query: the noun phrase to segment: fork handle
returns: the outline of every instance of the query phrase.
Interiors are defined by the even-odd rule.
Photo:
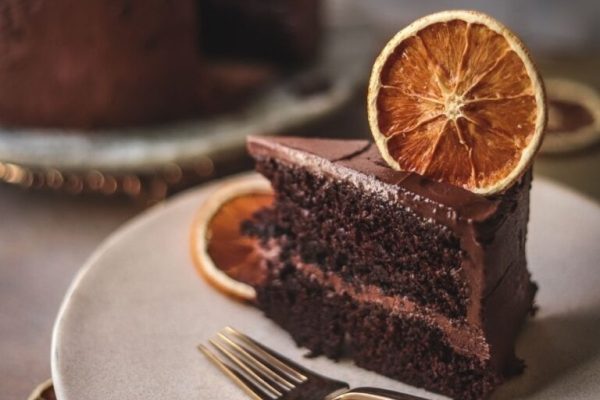
[[[352,389],[334,398],[334,400],[427,400],[422,398],[407,394],[383,389],[367,387],[360,387],[358,388]]]

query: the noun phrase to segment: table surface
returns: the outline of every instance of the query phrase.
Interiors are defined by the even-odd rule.
[[[36,385],[50,377],[49,358],[52,326],[61,301],[73,276],[98,244],[120,225],[144,209],[144,205],[133,203],[127,199],[76,197],[44,192],[28,192],[0,183],[0,355],[1,399],[25,399]],[[535,173],[558,181],[600,202],[600,145],[592,150],[574,156],[554,158],[537,159]],[[340,113],[316,125],[307,128],[307,132],[328,132],[320,136],[347,136],[350,131],[363,138],[369,137],[361,92],[356,100]],[[591,73],[598,61],[587,65]],[[597,83],[598,75],[593,73]]]
[[[125,221],[140,211],[141,206],[117,200],[72,198],[39,192],[28,192],[5,186],[0,186],[0,353],[0,375],[2,380],[0,398],[13,399],[25,399],[35,386],[50,376],[49,360],[52,325],[60,303],[72,277],[99,242]]]

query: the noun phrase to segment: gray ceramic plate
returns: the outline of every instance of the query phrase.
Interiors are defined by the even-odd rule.
[[[52,373],[58,398],[64,400],[111,399],[245,399],[245,395],[197,352],[195,347],[226,325],[235,326],[316,371],[359,385],[378,386],[422,395],[432,399],[442,398],[358,368],[349,362],[336,363],[324,358],[304,359],[305,350],[297,348],[287,334],[261,315],[258,310],[226,298],[204,283],[196,273],[190,259],[188,245],[190,224],[198,207],[216,185],[210,185],[186,193],[143,214],[117,232],[99,247],[75,279],[64,301],[55,326],[52,351]],[[597,399],[600,392],[600,292],[599,253],[597,240],[600,236],[600,208],[596,204],[548,181],[537,179],[534,183],[528,252],[533,276],[541,288],[537,299],[540,307],[538,315],[528,323],[518,343],[518,354],[525,358],[529,366],[524,375],[503,386],[494,399]]]
[[[367,80],[374,53],[374,41],[371,29],[364,23],[360,14],[352,11],[352,7],[344,7],[341,0],[331,0],[328,4],[328,27],[322,55],[316,64],[309,69],[280,83],[258,97],[241,111],[208,119],[145,128],[108,130],[89,133],[81,131],[19,129],[0,128],[0,161],[35,168],[54,168],[62,171],[99,169],[103,171],[140,172],[155,169],[168,163],[184,164],[201,156],[213,156],[233,148],[242,147],[248,134],[278,133],[306,123],[330,113],[345,103],[360,84]],[[299,95],[294,88],[308,77],[315,77],[328,83],[327,89],[308,95]]]

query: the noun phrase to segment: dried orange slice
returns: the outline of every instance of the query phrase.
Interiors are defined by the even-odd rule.
[[[240,227],[242,222],[250,218],[258,210],[272,203],[273,197],[270,185],[263,177],[242,177],[229,180],[210,195],[200,208],[192,225],[190,243],[192,258],[196,268],[202,277],[215,288],[233,297],[244,300],[251,300],[255,298],[255,291],[253,286],[261,276],[260,265],[261,256],[257,251],[258,247],[255,239],[241,234]]]
[[[521,41],[501,23],[482,13],[471,11],[444,11],[419,19],[395,35],[385,47],[375,62],[369,84],[368,109],[370,127],[383,158],[394,169],[415,172],[439,181],[445,181],[480,194],[491,194],[501,191],[519,178],[528,166],[540,145],[546,122],[546,109],[543,85],[538,73]]]

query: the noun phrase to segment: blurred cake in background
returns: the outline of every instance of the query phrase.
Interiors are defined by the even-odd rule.
[[[319,0],[275,0],[263,1],[231,0],[89,0],[83,3],[73,0],[5,0],[0,6],[0,124],[11,126],[97,128],[153,124],[228,110],[240,106],[249,96],[275,76],[279,70],[312,62],[316,55],[321,29]]]

